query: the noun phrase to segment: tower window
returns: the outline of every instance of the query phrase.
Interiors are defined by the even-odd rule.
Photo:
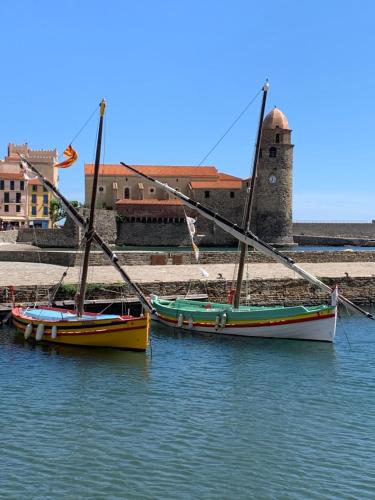
[[[269,157],[274,158],[277,156],[277,149],[275,147],[271,147],[269,150]]]
[[[260,147],[259,152],[259,158],[262,158],[262,150]]]
[[[205,191],[204,193],[204,197],[207,198],[211,197],[210,196],[210,191]]]
[[[276,134],[275,138],[275,142],[278,143],[280,143],[280,134]]]
[[[230,198],[234,198],[235,196],[235,192],[234,191],[230,191]]]
[[[99,186],[99,192],[103,192],[104,191],[104,187],[103,186]]]
[[[127,186],[124,190],[124,197],[125,199],[129,199],[130,197],[130,190]]]

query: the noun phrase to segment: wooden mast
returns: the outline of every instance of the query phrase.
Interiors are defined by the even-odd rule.
[[[100,117],[97,142],[92,190],[89,219],[85,236],[86,240],[83,265],[79,292],[77,295],[77,315],[82,317],[84,310],[84,304],[86,291],[89,260],[90,253],[93,236],[95,209],[100,160],[102,138],[103,122],[106,104],[103,98],[100,105]]]
[[[243,218],[242,226],[245,231],[249,230],[250,226],[252,210],[256,179],[257,175],[257,170],[259,155],[264,113],[267,95],[269,87],[268,79],[262,88],[263,94],[260,115],[258,129],[256,145],[253,162],[252,172],[250,185],[248,189]],[[247,257],[248,247],[246,243],[240,242],[240,254],[236,284],[234,299],[233,304],[235,308],[238,308],[240,304],[240,299],[243,277],[246,255]]]

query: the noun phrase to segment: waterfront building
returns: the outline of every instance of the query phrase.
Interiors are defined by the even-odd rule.
[[[58,172],[53,166],[57,159],[57,150],[34,150],[30,149],[27,143],[22,145],[8,144],[8,155],[0,162],[0,217],[3,227],[11,226],[16,227],[27,227],[32,226],[46,228],[50,227],[49,207],[51,196],[41,185],[37,179],[26,180],[20,166],[20,161],[19,154],[23,154],[29,160],[55,185],[57,185],[58,177]]]

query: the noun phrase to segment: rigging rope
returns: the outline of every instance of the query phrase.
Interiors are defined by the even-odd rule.
[[[257,93],[249,102],[229,127],[219,139],[215,144],[202,159],[198,164],[198,166],[201,166],[203,162],[207,159],[216,148],[237,123],[250,107],[256,99],[262,92],[262,89],[257,92]]]

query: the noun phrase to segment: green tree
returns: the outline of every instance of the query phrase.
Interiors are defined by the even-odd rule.
[[[66,212],[60,201],[53,199],[50,202],[49,212],[50,214],[50,219],[53,227],[58,221],[59,221],[65,218],[66,218]],[[75,200],[73,200],[69,203],[74,207],[79,209],[82,205],[79,201]]]

